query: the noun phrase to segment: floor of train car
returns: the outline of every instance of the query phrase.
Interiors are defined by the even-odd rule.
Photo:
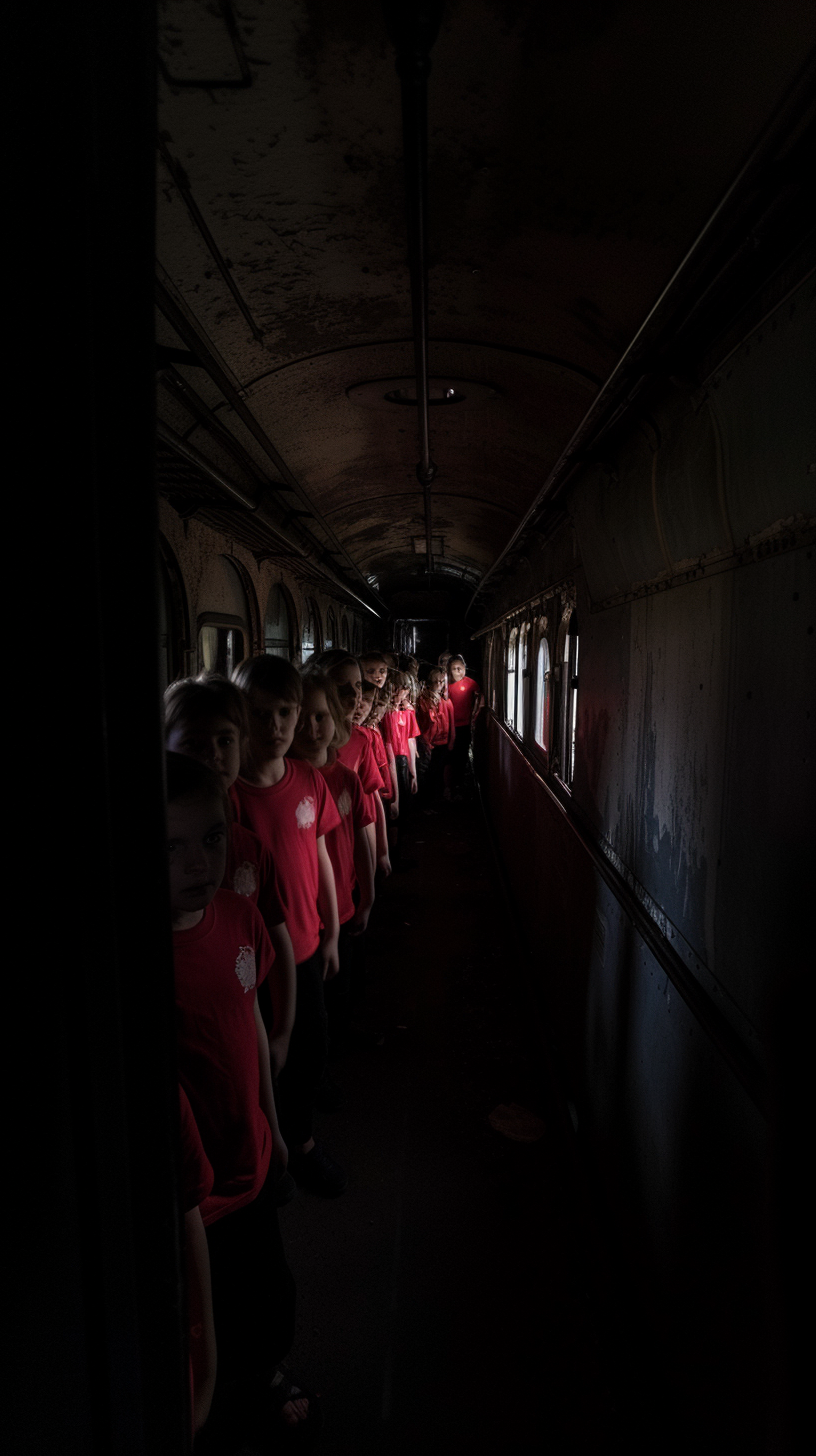
[[[369,930],[369,981],[363,1019],[384,1033],[383,1043],[336,1058],[331,1069],[346,1097],[338,1111],[320,1114],[318,1134],[349,1173],[349,1187],[342,1197],[325,1201],[302,1192],[281,1212],[282,1230],[299,1290],[298,1329],[290,1365],[299,1380],[322,1395],[326,1425],[318,1447],[323,1456],[417,1456],[434,1453],[501,1456],[593,1456],[639,1448],[615,1374],[623,1335],[572,1146],[515,988],[514,943],[478,803],[474,796],[433,815],[418,812],[406,837],[406,865],[382,887]],[[536,1142],[516,1142],[494,1130],[487,1117],[498,1105],[516,1104],[543,1119],[545,1134]]]

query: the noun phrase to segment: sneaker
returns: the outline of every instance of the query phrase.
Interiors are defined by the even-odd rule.
[[[297,1181],[310,1192],[322,1197],[334,1197],[342,1193],[347,1187],[348,1177],[344,1170],[330,1158],[318,1142],[308,1153],[290,1154],[290,1166]]]

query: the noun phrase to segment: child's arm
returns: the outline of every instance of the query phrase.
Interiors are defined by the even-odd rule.
[[[277,925],[266,926],[275,955],[274,965],[268,979],[273,1016],[273,1024],[269,1040],[272,1079],[280,1075],[286,1062],[295,1014],[296,998],[296,971],[293,947],[285,921]]]
[[[416,769],[416,739],[411,737],[408,741],[409,753],[409,766],[412,795],[417,793],[418,787]]]
[[[378,792],[374,797],[376,806],[375,845],[374,870],[379,869],[386,878],[391,874],[391,865],[388,847],[387,832],[384,803]]]
[[[211,1289],[210,1263],[206,1235],[199,1207],[197,1206],[184,1214],[184,1250],[188,1311],[188,1326],[191,1337],[190,1348],[194,1378],[194,1432],[199,1432],[204,1425],[210,1410],[215,1384],[217,1360]]]
[[[323,835],[317,838],[318,866],[318,910],[324,926],[321,941],[321,947],[323,963],[323,979],[330,979],[339,972],[338,944],[339,922],[334,874]]]
[[[371,826],[355,830],[354,855],[354,865],[360,897],[358,906],[350,927],[353,934],[361,934],[366,930],[375,895],[374,868],[369,849],[367,831]]]
[[[259,1075],[259,1103],[269,1124],[272,1136],[272,1152],[269,1167],[277,1167],[281,1175],[285,1172],[288,1159],[288,1151],[280,1133],[277,1117],[273,1091],[268,1038],[256,996],[254,1003],[254,1013],[258,1051]]]
[[[393,796],[390,802],[390,818],[395,821],[399,815],[399,786],[396,768],[395,757],[391,743],[387,743],[386,748],[388,763],[392,785]]]

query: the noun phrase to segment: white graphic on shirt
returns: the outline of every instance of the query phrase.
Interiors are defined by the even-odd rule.
[[[344,817],[350,812],[352,805],[351,795],[347,789],[343,789],[339,797],[336,802],[336,806],[341,816]]]
[[[250,946],[240,946],[235,965],[235,971],[245,993],[254,988],[256,984],[256,969],[254,949]]]
[[[309,829],[315,822],[316,818],[315,803],[314,798],[310,796],[306,796],[299,803],[296,810],[296,822],[299,829]]]
[[[234,892],[240,895],[249,896],[255,894],[257,887],[257,879],[255,865],[250,862],[246,861],[235,868],[232,887]]]

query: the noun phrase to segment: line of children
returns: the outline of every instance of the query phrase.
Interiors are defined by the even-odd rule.
[[[188,1246],[193,1402],[196,1423],[201,1425],[214,1382],[215,1356],[210,1335],[196,1339],[198,1325],[216,1334],[218,1376],[208,1434],[236,1426],[267,1440],[278,1424],[280,1435],[319,1423],[319,1405],[291,1384],[280,1364],[291,1346],[294,1327],[294,1284],[283,1250],[277,1219],[276,1190],[288,1156],[276,1118],[268,1037],[258,1007],[257,989],[271,974],[275,956],[260,912],[249,897],[221,888],[229,850],[231,810],[222,777],[191,756],[167,753],[169,884],[174,947],[178,1074],[184,1096],[181,1100],[185,1214],[197,1209],[207,1238],[204,1252],[196,1219],[185,1218]]]
[[[394,815],[417,791],[413,676],[372,656],[383,687],[364,685],[358,660],[339,652],[300,674],[284,659],[266,656],[241,663],[230,682],[215,675],[173,684],[166,694],[170,867],[175,953],[183,1138],[190,1175],[184,1179],[191,1313],[195,1414],[200,1427],[214,1385],[215,1355],[207,1311],[210,1276],[218,1366],[214,1410],[204,1430],[204,1445],[239,1414],[257,1433],[306,1439],[319,1423],[319,1403],[296,1388],[280,1363],[292,1343],[294,1288],[277,1227],[277,1207],[295,1193],[286,1162],[304,1187],[326,1197],[343,1192],[348,1176],[314,1139],[313,1111],[325,1074],[328,1047],[327,998],[336,1021],[346,1020],[361,992],[360,947],[373,902],[375,870],[389,873],[383,800]],[[437,724],[444,685],[436,680],[425,693],[432,723]]]

